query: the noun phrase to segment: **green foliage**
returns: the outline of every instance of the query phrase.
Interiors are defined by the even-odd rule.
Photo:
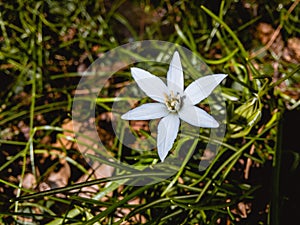
[[[290,1],[279,2],[261,1],[177,1],[107,1],[85,0],[51,1],[15,0],[8,2],[0,2],[0,74],[2,78],[0,96],[0,224],[183,224],[270,224],[270,217],[276,222],[281,203],[266,195],[263,201],[257,201],[263,192],[269,192],[270,186],[257,178],[264,175],[269,179],[270,169],[275,168],[273,188],[279,185],[279,166],[281,158],[278,127],[284,110],[297,108],[299,104],[299,61],[287,61],[270,49],[252,58],[252,52],[262,47],[255,34],[258,22],[268,22],[274,27],[280,26],[284,43],[291,37],[299,36],[299,6],[289,13]],[[154,174],[118,174],[118,169],[111,178],[96,178],[76,147],[76,140],[70,127],[64,125],[69,122],[74,91],[83,71],[101,54],[128,41],[154,39],[169,41],[187,47],[209,64],[214,72],[228,73],[229,77],[222,90],[227,106],[227,132],[223,141],[213,140],[221,146],[214,160],[206,159],[210,164],[205,171],[199,173],[199,158],[204,150],[202,144],[207,142],[208,137],[205,133],[191,146],[198,150],[189,161],[187,155],[182,157],[183,166],[174,168],[178,172],[169,179],[150,186],[137,187],[124,185],[126,180],[134,176],[138,179]],[[138,166],[151,164],[158,157],[152,152],[138,153],[123,146],[117,138],[111,137],[110,151],[117,159]],[[99,114],[110,112],[115,93],[128,79],[129,71],[122,71],[121,79],[104,89],[104,97],[97,100]],[[69,168],[71,172],[65,185],[57,188],[49,184],[49,176],[62,168]],[[90,147],[96,141],[81,134],[76,136],[90,141]],[[110,161],[112,166],[122,170],[117,161]],[[299,164],[299,156],[295,153],[294,168]],[[97,191],[90,193],[90,189],[84,189],[94,185]],[[28,178],[32,175],[32,185],[27,185]],[[107,122],[99,119],[99,123],[105,127]],[[149,135],[145,130],[135,135]],[[42,191],[45,184],[52,190]],[[98,158],[99,163],[108,163]],[[75,183],[83,176],[80,183]]]

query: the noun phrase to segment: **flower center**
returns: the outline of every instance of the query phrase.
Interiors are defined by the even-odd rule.
[[[179,93],[178,92],[175,96],[172,90],[170,95],[165,94],[165,103],[167,107],[167,109],[171,112],[179,112],[177,111],[181,108],[182,104],[181,97]]]

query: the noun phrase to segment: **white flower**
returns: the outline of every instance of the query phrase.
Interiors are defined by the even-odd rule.
[[[177,136],[180,124],[180,119],[196,127],[215,128],[219,126],[218,122],[209,114],[195,105],[210,95],[213,90],[227,75],[223,74],[215,74],[202,77],[193,82],[184,90],[184,78],[180,58],[178,53],[176,50],[171,61],[167,75],[167,85],[159,78],[144,70],[139,68],[131,68],[131,72],[134,79],[145,94],[157,102],[155,103],[147,103],[140,106],[125,113],[121,118],[125,120],[149,120],[162,118],[158,124],[157,147],[159,156],[162,162],[163,161],[172,147]]]

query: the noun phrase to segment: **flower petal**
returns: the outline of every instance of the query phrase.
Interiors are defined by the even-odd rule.
[[[156,76],[153,75],[149,72],[139,68],[133,67],[131,70],[132,75],[138,85],[146,94],[148,96],[154,100],[158,101],[163,103],[165,99],[165,94],[169,94],[168,88],[162,80]]]
[[[172,147],[175,139],[176,139],[178,133],[180,122],[180,121],[177,114],[174,114],[170,113],[170,114],[162,119],[159,123],[158,127],[157,144],[158,154],[162,162],[163,162],[169,151]]]
[[[214,128],[218,127],[219,125],[217,121],[210,115],[205,111],[201,109],[198,107],[191,105],[183,105],[183,106],[178,113],[180,118],[181,119],[190,124],[197,127]]]
[[[147,120],[156,119],[167,116],[169,113],[169,112],[164,104],[158,103],[147,103],[129,111],[121,116],[122,119],[127,120]]]
[[[184,79],[182,67],[179,54],[176,50],[173,55],[173,57],[171,61],[167,75],[167,81],[168,89],[176,94],[177,92],[182,93],[184,88]]]
[[[209,96],[211,93],[216,87],[227,75],[225,74],[212,74],[214,75],[205,76],[200,78],[193,82],[186,88],[184,92],[187,97],[192,103],[194,105],[198,103]]]

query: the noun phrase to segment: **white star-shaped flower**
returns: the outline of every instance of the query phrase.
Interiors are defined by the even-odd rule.
[[[158,125],[157,144],[158,154],[162,162],[163,161],[172,147],[178,133],[180,124],[180,119],[196,127],[213,128],[217,128],[219,125],[215,119],[205,111],[195,105],[204,99],[208,97],[215,88],[227,75],[225,74],[215,74],[202,77],[193,82],[184,90],[184,77],[179,54],[176,50],[171,61],[167,75],[167,85],[159,78],[144,70],[136,67],[131,68],[131,72],[134,79],[138,85],[145,93],[148,96],[158,102],[152,103],[147,103],[129,111],[121,116],[122,119],[127,120],[149,120],[162,118]]]

